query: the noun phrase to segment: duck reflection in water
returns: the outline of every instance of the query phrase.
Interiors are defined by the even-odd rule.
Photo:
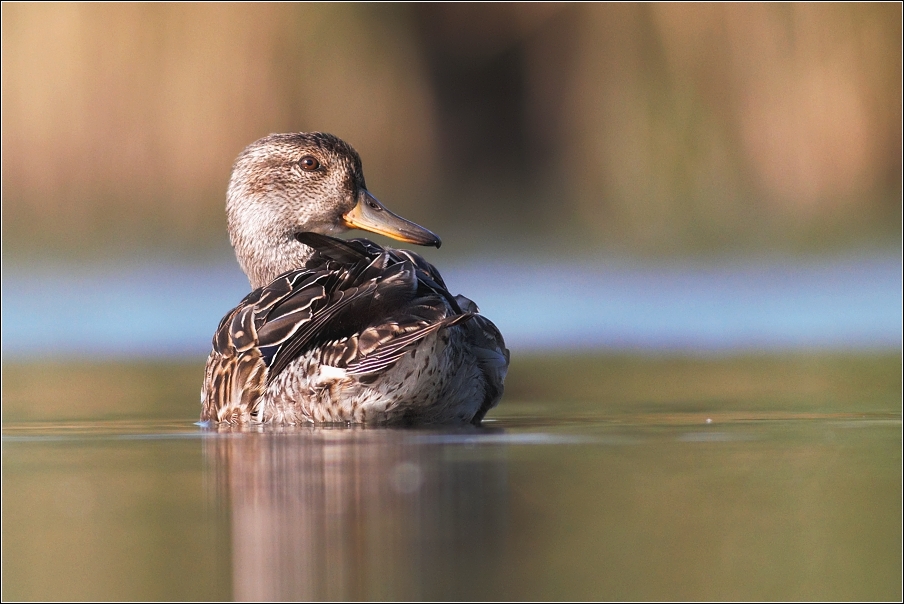
[[[480,598],[482,581],[489,579],[505,554],[508,496],[503,447],[470,447],[448,442],[472,438],[486,429],[438,432],[381,428],[352,428],[296,427],[280,429],[267,428],[265,432],[222,432],[205,439],[205,452],[215,477],[217,505],[230,516],[233,587],[235,600],[467,599]]]

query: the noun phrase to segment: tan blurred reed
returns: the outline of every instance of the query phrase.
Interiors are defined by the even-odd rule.
[[[227,247],[221,206],[232,159],[246,144],[272,131],[327,130],[347,139],[363,154],[369,186],[392,208],[441,232],[447,228],[469,240],[516,245],[546,237],[581,238],[586,247],[634,253],[835,246],[894,241],[900,237],[901,153],[901,8],[898,4],[786,5],[588,5],[102,4],[4,4],[2,8],[2,132],[3,254],[9,257],[97,252],[115,255],[127,249],[202,251]],[[473,73],[512,75],[513,91],[482,90]],[[503,135],[473,125],[480,115],[490,123],[512,119]],[[460,101],[450,72],[475,87],[469,101]]]

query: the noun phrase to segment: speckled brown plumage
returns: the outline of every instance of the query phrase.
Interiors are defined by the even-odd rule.
[[[364,239],[344,241],[330,236],[352,228],[371,230],[414,243],[439,246],[439,239],[430,232],[389,212],[366,190],[359,155],[342,140],[324,133],[274,134],[248,146],[236,160],[227,195],[227,213],[230,238],[253,291],[222,319],[214,337],[201,396],[203,421],[234,424],[251,423],[477,423],[501,398],[509,354],[497,329],[467,298],[450,294],[437,270],[414,252],[384,248]]]

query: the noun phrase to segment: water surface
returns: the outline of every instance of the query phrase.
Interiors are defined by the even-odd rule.
[[[308,427],[249,431],[214,431],[194,425],[199,365],[4,365],[3,488],[3,599],[37,599],[606,599],[901,599],[901,462],[900,355],[889,355],[800,355],[711,359],[609,357],[533,357],[512,364],[511,392],[480,429],[405,430]],[[94,391],[95,407],[59,421],[63,409]],[[50,376],[79,385],[70,396]]]
[[[901,262],[899,250],[890,254],[790,260],[725,260],[720,262],[641,265],[604,259],[542,258],[492,259],[470,264],[441,262],[442,273],[451,291],[471,297],[499,327],[512,351],[599,349],[661,351],[714,351],[812,349],[880,350],[899,347],[902,327]],[[220,265],[180,265],[4,267],[2,295],[3,357],[36,358],[89,355],[93,357],[202,355],[209,351],[211,336],[222,316],[249,292],[247,281],[232,258]]]

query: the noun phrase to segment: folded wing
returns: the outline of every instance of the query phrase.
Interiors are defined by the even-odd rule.
[[[466,322],[476,315],[462,310],[458,300],[449,293],[438,271],[418,255],[404,250],[385,249],[367,240],[341,240],[311,233],[297,235],[299,241],[317,250],[304,268],[285,273],[266,286],[252,292],[222,320],[214,336],[202,400],[203,406],[202,419],[221,421],[255,420],[260,411],[257,405],[267,385],[294,360],[313,351],[320,355],[320,363],[343,369],[364,381],[388,369],[426,337],[443,329]]]

